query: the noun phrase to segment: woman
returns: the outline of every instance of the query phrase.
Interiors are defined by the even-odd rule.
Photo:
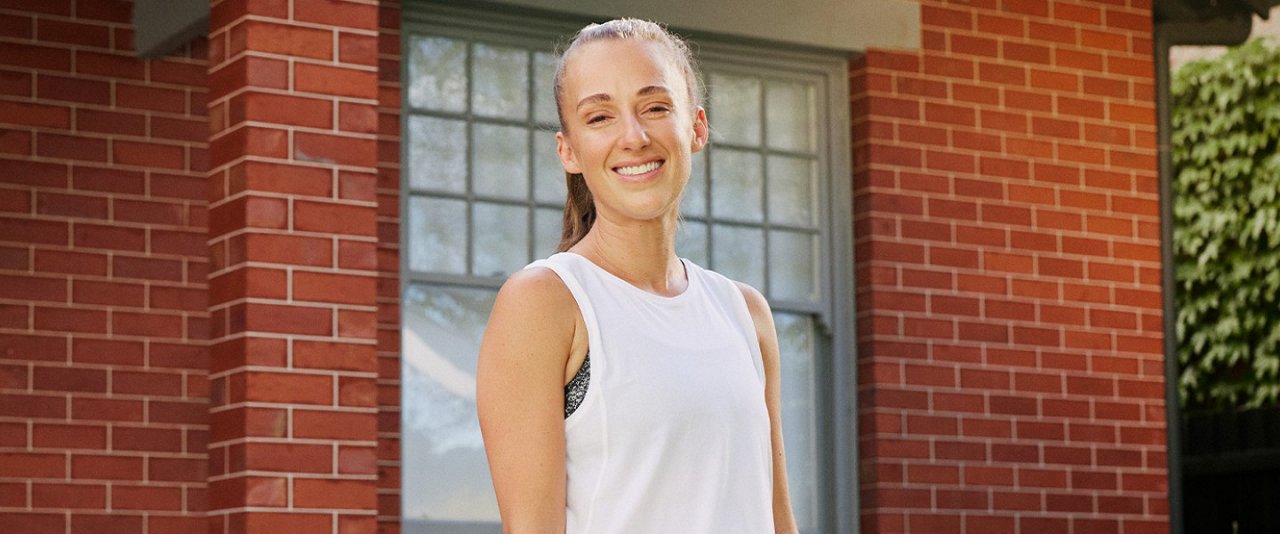
[[[708,127],[692,57],[685,43],[654,23],[624,18],[582,29],[562,55],[556,71],[555,92],[561,123],[557,146],[569,187],[561,252],[510,276],[497,297],[481,349],[476,388],[480,422],[506,533],[755,533],[796,531],[787,490],[780,418],[778,343],[769,307],[758,291],[676,257],[674,246],[681,195],[689,177],[691,157],[708,143]]]

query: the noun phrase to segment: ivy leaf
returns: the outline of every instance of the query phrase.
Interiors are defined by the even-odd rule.
[[[1172,81],[1172,150],[1175,170],[1173,188],[1176,324],[1180,370],[1178,383],[1182,404],[1189,409],[1251,407],[1280,403],[1280,260],[1280,50],[1257,38],[1217,59],[1190,63],[1177,70]]]

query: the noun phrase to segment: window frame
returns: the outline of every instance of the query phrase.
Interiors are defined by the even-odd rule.
[[[850,90],[848,81],[850,53],[674,28],[675,32],[689,39],[700,62],[711,62],[743,73],[767,75],[776,69],[799,73],[815,82],[818,117],[818,183],[820,276],[820,304],[770,302],[790,313],[811,313],[815,317],[816,375],[830,377],[815,384],[820,408],[818,431],[819,489],[823,500],[819,531],[847,534],[859,532],[857,368],[853,215],[853,188]],[[400,76],[400,172],[399,293],[401,302],[413,284],[434,284],[457,287],[498,290],[506,278],[411,271],[409,264],[409,233],[407,223],[412,189],[409,183],[409,119],[412,115],[409,99],[409,37],[421,33],[536,49],[545,46],[549,40],[564,39],[594,18],[505,5],[499,11],[482,7],[418,0],[402,5]],[[531,209],[528,229],[532,248],[535,228]],[[708,222],[716,220],[707,205],[706,215],[696,218]],[[540,207],[531,189],[529,207]],[[472,207],[468,204],[468,233]],[[530,169],[531,188],[534,174]]]

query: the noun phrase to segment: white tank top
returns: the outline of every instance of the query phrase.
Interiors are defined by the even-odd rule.
[[[690,284],[680,296],[664,297],[641,290],[574,253],[560,253],[528,266],[550,268],[561,278],[577,302],[587,328],[590,359],[590,381],[583,401],[565,421],[567,486],[566,533],[627,534],[773,533],[770,421],[765,403],[763,362],[753,322],[740,289],[731,280],[683,259]]]

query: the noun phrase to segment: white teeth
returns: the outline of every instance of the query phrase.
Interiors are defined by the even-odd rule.
[[[619,167],[615,170],[619,173],[625,175],[637,175],[646,173],[658,168],[660,166],[660,162],[656,161],[652,161],[647,163],[635,166]]]

